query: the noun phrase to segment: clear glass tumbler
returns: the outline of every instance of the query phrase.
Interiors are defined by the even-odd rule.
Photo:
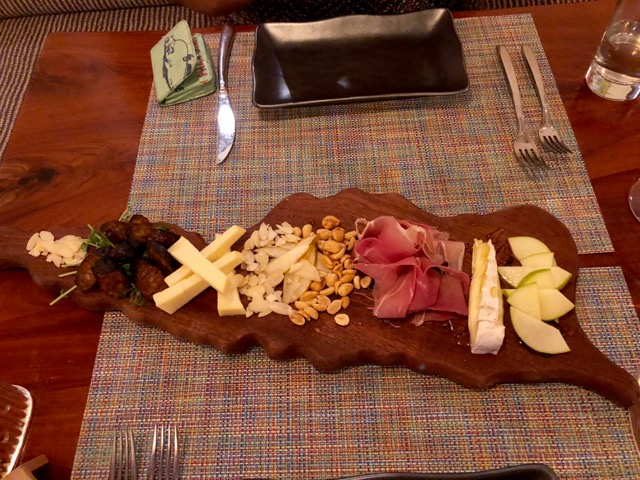
[[[615,10],[605,31],[595,56],[588,70],[585,78],[588,85],[593,92],[604,98],[617,101],[632,100],[640,97],[640,0],[618,0]]]

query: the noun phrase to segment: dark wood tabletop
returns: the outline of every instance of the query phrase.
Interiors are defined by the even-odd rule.
[[[158,31],[124,33],[54,33],[47,37],[34,71],[0,167],[0,225],[17,227],[28,232],[59,227],[77,227],[79,219],[97,224],[117,217],[126,207],[152,80],[149,51],[161,35]],[[636,308],[640,313],[640,224],[628,209],[627,190],[640,175],[640,102],[608,102],[591,93],[583,79],[614,5],[614,0],[596,0],[586,3],[503,10],[456,13],[455,17],[521,13],[532,14],[574,131],[615,249],[615,254],[580,255],[580,267],[621,266]],[[0,270],[0,349],[2,361],[0,380],[20,384],[33,392],[36,408],[24,452],[24,461],[44,453],[51,460],[47,478],[62,479],[70,476],[97,349],[103,315],[80,308],[71,301],[49,307],[52,296],[33,283],[27,272],[15,269]]]

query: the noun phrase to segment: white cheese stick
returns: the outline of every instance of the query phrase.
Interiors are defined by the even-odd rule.
[[[246,311],[244,306],[241,300],[238,288],[233,283],[230,278],[227,288],[224,292],[218,292],[217,306],[218,314],[222,316],[245,315]],[[234,273],[229,273],[228,276],[232,275]]]
[[[155,294],[153,298],[157,307],[170,314],[172,314],[209,287],[207,282],[197,275],[191,275],[185,279]],[[213,265],[226,275],[243,262],[244,258],[240,252],[234,251],[227,253],[213,263]]]
[[[216,267],[205,257],[199,251],[189,240],[184,237],[180,237],[168,250],[171,255],[182,264],[187,266],[191,271],[203,279],[217,291],[224,291],[228,282],[227,276]]]
[[[497,354],[504,340],[505,330],[503,319],[503,303],[497,267],[495,249],[490,239],[487,243],[477,239],[474,241],[472,261],[472,276],[469,295],[469,310],[468,323],[470,335],[470,342],[471,352],[475,354],[483,354],[488,353]]]
[[[213,242],[212,242],[199,252],[211,262],[213,262],[223,256],[231,247],[247,230],[237,225],[233,225],[220,235],[217,235]],[[194,272],[187,266],[183,265],[164,279],[167,285],[171,286],[186,278]]]

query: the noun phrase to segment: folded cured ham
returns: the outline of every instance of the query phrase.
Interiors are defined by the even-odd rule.
[[[448,319],[453,314],[468,315],[467,299],[469,287],[469,277],[462,269],[465,247],[464,243],[450,240],[448,233],[440,231],[434,227],[388,216],[381,216],[372,220],[360,219],[356,221],[358,240],[355,247],[356,268],[375,280],[373,293],[375,302],[373,312],[377,317],[393,319],[404,318],[417,312],[435,312],[435,315],[424,315],[426,319]]]

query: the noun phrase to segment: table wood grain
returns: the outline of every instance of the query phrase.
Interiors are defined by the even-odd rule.
[[[78,218],[92,219],[96,224],[117,217],[126,206],[152,79],[148,52],[163,32],[150,31],[125,33],[52,33],[46,40],[34,70],[0,167],[0,225],[31,231],[48,228],[77,226]],[[580,267],[622,266],[636,309],[640,313],[640,224],[630,213],[627,202],[627,190],[640,175],[640,102],[606,102],[590,92],[583,79],[614,5],[614,0],[596,0],[586,3],[503,10],[456,13],[455,17],[523,13],[531,12],[583,156],[616,253],[579,256]],[[48,306],[51,296],[34,284],[24,270],[0,270],[0,349],[2,362],[0,380],[23,385],[33,393],[36,407],[24,454],[26,460],[45,453],[51,462],[46,478],[64,479],[70,476],[101,329],[102,314],[87,311],[70,302],[61,302],[54,310]]]

